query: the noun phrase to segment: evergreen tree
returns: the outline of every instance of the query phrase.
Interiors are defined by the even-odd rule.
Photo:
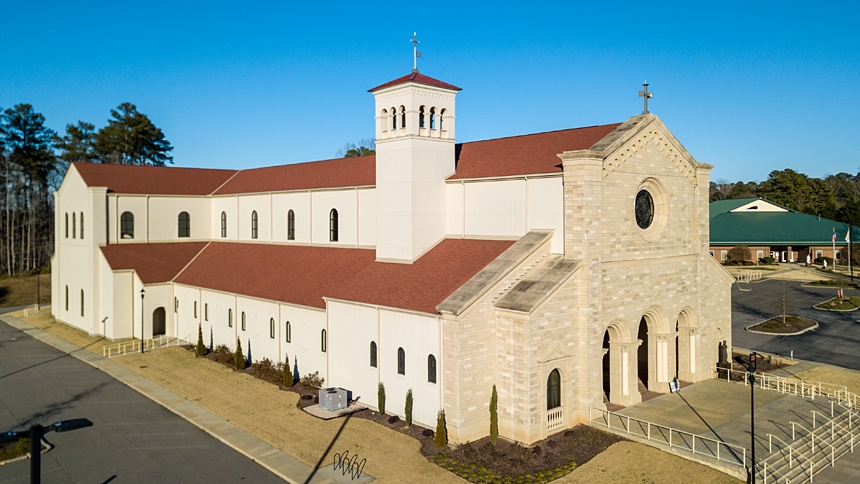
[[[284,387],[291,388],[294,384],[293,374],[290,367],[289,359],[288,355],[285,355],[285,360],[282,373]]]
[[[94,147],[99,159],[102,163],[163,166],[167,163],[173,163],[173,158],[168,153],[174,149],[166,139],[161,129],[156,127],[145,114],[138,112],[136,106],[130,103],[123,103],[116,109],[111,111],[112,118],[108,120],[108,125],[99,130],[95,137]]]
[[[385,414],[385,400],[386,400],[384,384],[380,382],[378,385],[378,406],[380,414]]]
[[[493,445],[497,444],[498,436],[498,412],[497,408],[498,404],[498,400],[496,387],[497,386],[493,385],[491,398],[489,411],[490,413],[490,440]]]
[[[440,448],[447,446],[448,441],[446,424],[444,410],[439,410],[437,417],[437,423],[434,442],[437,447]]]
[[[410,426],[412,425],[413,401],[413,396],[412,391],[410,388],[407,392],[405,404],[405,420],[407,425]]]
[[[200,357],[204,356],[206,348],[203,339],[202,329],[202,325],[200,323],[198,326],[198,341],[196,347],[196,355]]]
[[[66,135],[62,137],[55,137],[55,145],[61,151],[59,158],[67,164],[74,162],[94,162],[99,160],[95,150],[95,127],[91,124],[83,121],[79,121],[75,126],[70,124],[66,126]]]
[[[234,369],[237,371],[243,371],[245,367],[245,359],[242,351],[241,342],[238,338],[237,341],[237,348],[234,354]]]

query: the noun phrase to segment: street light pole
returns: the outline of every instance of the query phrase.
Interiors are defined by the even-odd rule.
[[[750,354],[749,361],[749,379],[751,391],[751,396],[750,400],[751,404],[751,467],[750,469],[751,483],[755,484],[756,480],[755,473],[756,475],[755,460],[755,416],[754,397],[755,377],[757,354],[754,352]]]
[[[144,302],[145,290],[143,287],[140,292],[141,298],[141,352],[143,355],[144,351]]]

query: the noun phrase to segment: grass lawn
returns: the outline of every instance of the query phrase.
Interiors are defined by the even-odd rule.
[[[135,353],[113,359],[124,366],[290,454],[311,466],[315,465],[344,422],[344,418],[325,421],[316,418],[297,408],[298,394],[281,390],[276,386],[244,373],[237,373],[222,365],[204,358],[195,358],[193,353],[177,346],[143,354]],[[330,465],[334,452],[349,451],[367,459],[365,471],[383,483],[461,483],[465,481],[422,456],[419,442],[410,436],[366,419],[354,418],[349,420],[323,464]],[[676,483],[689,482],[689,476],[696,476],[696,482],[709,484],[736,483],[741,482],[723,473],[651,447],[632,442],[619,442],[569,474],[553,482],[560,483],[596,483],[631,482]],[[27,319],[30,324],[78,345],[91,345],[89,349],[100,354],[100,340],[53,321],[46,312]]]
[[[846,298],[834,298],[814,306],[817,309],[843,311],[852,311],[860,307],[860,297],[853,296]]]
[[[783,321],[783,317],[779,316],[747,328],[750,331],[778,334],[790,334],[799,332],[817,325],[815,321],[805,318],[794,316],[786,316]]]
[[[51,274],[43,274],[38,276],[17,276],[0,279],[0,307],[10,307],[31,305],[36,303],[37,295],[37,278],[39,285],[39,300],[40,304],[49,304],[51,301]]]

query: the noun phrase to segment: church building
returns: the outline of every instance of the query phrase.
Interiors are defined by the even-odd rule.
[[[414,392],[413,421],[433,429],[438,412],[444,410],[451,442],[471,441],[488,435],[491,388],[498,388],[499,435],[528,445],[586,420],[591,406],[636,404],[645,389],[663,393],[672,379],[694,382],[712,378],[721,342],[731,346],[730,277],[709,253],[709,165],[696,161],[656,116],[646,111],[623,122],[464,143],[456,143],[456,98],[460,88],[415,71],[374,88],[376,155],[242,170],[228,170],[73,163],[55,197],[56,237],[52,273],[52,313],[58,321],[112,340],[166,335],[195,343],[200,326],[205,340],[235,348],[238,340],[254,360],[295,361],[301,375],[318,372],[326,385],[347,388],[365,405],[376,408],[378,383],[386,386],[386,412],[403,416],[407,390]]]

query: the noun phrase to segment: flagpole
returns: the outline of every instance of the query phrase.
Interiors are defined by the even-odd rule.
[[[832,245],[833,263],[833,267],[835,272],[839,272],[837,270],[837,260],[835,256],[836,255],[835,250],[835,242],[836,238],[835,227],[833,227]]]

